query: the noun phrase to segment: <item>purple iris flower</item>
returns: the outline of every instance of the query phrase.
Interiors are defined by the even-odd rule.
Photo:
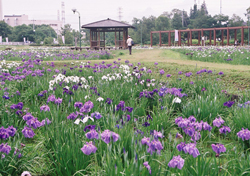
[[[178,126],[181,128],[187,128],[190,122],[188,119],[183,119],[178,122]]]
[[[16,128],[12,127],[14,126],[10,126],[6,129],[8,129],[9,136],[13,136],[12,137],[14,136],[16,132]]]
[[[223,75],[224,74],[221,70],[218,74],[219,75]]]
[[[149,145],[150,143],[150,138],[148,138],[144,136],[144,137],[141,141],[142,144],[145,145],[143,144]]]
[[[94,106],[94,105],[90,100],[86,102],[85,103],[81,109],[80,108],[80,112],[87,113],[91,111],[91,110]]]
[[[193,80],[192,82],[191,80],[190,84],[194,84]]]
[[[10,153],[11,149],[11,147],[7,144],[9,143],[4,144],[3,142],[0,146],[0,152],[5,153],[8,155]]]
[[[161,138],[163,138],[163,134],[160,132],[156,132],[158,131],[154,130],[153,133],[154,138],[157,139],[160,137]]]
[[[179,133],[177,131],[176,138],[179,139],[184,137]]]
[[[201,137],[201,136],[200,132],[195,131],[195,132],[191,139],[192,141],[196,141],[200,139]]]
[[[96,117],[94,118],[99,119],[103,116],[98,112],[93,112],[95,113],[91,113],[91,117]]]
[[[226,102],[222,105],[229,107],[229,108],[236,102],[232,101],[228,101]]]
[[[202,89],[201,91],[207,91],[205,87],[203,88]]]
[[[133,108],[131,107],[126,107],[126,110],[131,113],[133,110]]]
[[[196,118],[194,116],[190,116],[188,119],[191,123],[196,121]]]
[[[22,131],[23,135],[27,138],[33,138],[35,134],[33,130],[30,128],[26,126],[25,126],[23,130]]]
[[[47,117],[46,119],[42,120],[40,124],[40,126],[48,125],[52,123],[51,122]]]
[[[179,71],[178,74],[180,75],[184,72],[181,71]]]
[[[55,101],[55,105],[56,103],[58,105],[62,103],[62,98],[57,98],[59,99],[55,99],[54,103]]]
[[[155,61],[154,65],[158,65],[157,61],[156,63]]]
[[[166,77],[171,77],[171,74],[167,74]]]
[[[199,155],[200,155],[200,154],[197,148],[196,149],[196,144],[194,143],[188,143],[190,144],[186,144],[186,145],[183,149],[183,150],[185,153],[189,153],[191,155],[195,158]]]
[[[119,139],[119,135],[111,131],[107,130],[106,130],[101,134],[101,138],[105,143],[109,144],[107,143],[110,143],[110,139],[112,135],[112,137],[114,142],[115,142]]]
[[[83,103],[81,102],[75,102],[74,107],[76,107],[80,109],[83,105]]]
[[[95,153],[97,149],[93,144],[91,140],[90,142],[86,142],[86,143],[81,149],[82,152],[86,155],[90,155],[91,153]]]
[[[215,156],[220,156],[218,155],[222,152],[226,152],[226,149],[224,145],[222,144],[212,144],[211,146],[213,150],[217,155]]]
[[[219,132],[225,134],[231,132],[231,129],[228,127],[227,126],[223,126],[223,127],[219,129]]]
[[[152,140],[154,141],[151,141],[149,145],[148,144],[149,147],[147,151],[149,154],[150,152],[152,156],[153,153],[154,152],[157,150],[157,153],[160,154],[160,152],[163,148],[163,147],[160,141],[156,140]]]
[[[94,125],[87,125],[86,127],[85,125],[84,132],[86,132],[87,130],[91,130],[95,129],[96,126]]]
[[[52,102],[54,102],[56,98],[55,95],[54,96],[53,94],[49,96],[47,100],[47,103],[51,101]]]
[[[184,132],[191,137],[194,135],[195,131],[194,127],[190,126],[186,128],[185,128]]]
[[[220,127],[225,121],[220,117],[218,118],[216,118],[213,122],[213,126]]]
[[[120,101],[116,108],[116,112],[117,111],[121,109],[123,112],[125,109],[125,102],[124,101]],[[133,110],[133,109],[132,108],[132,110]]]
[[[162,75],[166,72],[164,70],[160,70],[160,74]]]
[[[250,138],[250,131],[247,129],[242,128],[242,130],[237,133],[237,134],[239,138],[242,138],[243,142],[245,140],[249,140]]]
[[[150,125],[150,123],[146,122],[141,125],[145,127],[151,126]]]
[[[23,116],[23,120],[27,121],[33,118],[35,118],[29,113],[27,113],[27,114]]]
[[[187,77],[190,77],[192,74],[192,72],[187,72],[189,73],[185,73],[186,78]]]
[[[0,130],[0,139],[4,139],[4,140],[8,138],[9,138],[10,134],[9,136],[9,130],[4,128],[5,127],[1,127]]]
[[[205,130],[209,130],[207,131],[211,132],[212,128],[207,122],[203,122],[203,129]]]
[[[182,159],[180,155],[177,156],[173,156],[173,159],[169,161],[171,162],[168,163],[168,166],[173,168],[177,167],[178,169],[182,169],[184,165],[184,161],[186,160]]]
[[[67,116],[67,119],[74,120],[76,119],[78,115],[77,114],[73,112],[74,113],[69,114],[69,116]]]
[[[151,73],[153,72],[149,69],[148,68],[147,73]]]
[[[29,120],[25,123],[30,127],[33,127],[35,129],[41,126],[41,123],[36,119],[38,118],[33,118]]]
[[[50,111],[50,109],[48,105],[42,105],[40,108],[41,111]]]
[[[147,163],[149,162],[144,162],[143,164],[148,170],[151,175],[151,168],[149,164]]]
[[[90,130],[87,134],[86,132],[85,136],[89,139],[95,139],[93,138],[98,139],[99,139],[99,138],[98,134],[95,129]]]
[[[177,124],[183,119],[181,115],[179,118],[178,116],[175,120],[175,124]]]
[[[180,152],[184,150],[182,149],[186,146],[185,142],[181,142],[181,143],[177,145],[178,152],[179,150]]]

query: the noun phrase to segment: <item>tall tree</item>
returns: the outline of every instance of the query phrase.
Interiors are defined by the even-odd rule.
[[[3,21],[0,21],[0,36],[2,36],[4,38],[9,36],[12,32],[12,27],[8,25],[8,24]]]

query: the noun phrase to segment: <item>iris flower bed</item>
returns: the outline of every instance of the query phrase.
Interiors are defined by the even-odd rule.
[[[1,100],[0,105],[0,175],[19,175],[23,173],[34,175],[171,175],[247,175],[250,167],[249,154],[250,124],[248,118],[250,114],[249,94],[245,93],[236,102],[232,100],[219,80],[223,78],[224,72],[203,69],[192,72],[179,71],[177,75],[172,75],[160,68],[161,63],[156,63],[151,69],[144,67],[143,63],[134,63],[118,60],[108,64],[103,61],[95,65],[90,62],[73,62],[76,64],[57,67],[52,63],[45,63],[43,59],[23,58],[22,63],[11,63],[1,62],[0,87]]]
[[[219,47],[211,46],[208,46],[204,47],[180,47],[173,49],[188,56],[188,59],[193,60],[197,60],[205,62],[225,63],[231,64],[234,65],[250,65],[250,48],[246,46],[247,47],[239,47],[229,46]]]
[[[77,52],[69,51],[65,53],[65,50],[41,50],[35,49],[33,50],[12,50],[0,51],[0,60],[4,60],[9,61],[9,60],[14,61],[19,61],[24,59],[28,60],[29,59],[35,60],[52,61],[75,60],[103,60],[110,59],[113,57],[111,53],[106,50],[97,51],[93,50],[87,50],[81,53]]]

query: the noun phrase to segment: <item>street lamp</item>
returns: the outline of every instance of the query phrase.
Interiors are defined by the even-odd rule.
[[[80,50],[81,48],[81,34],[80,30],[81,32],[80,28],[81,30],[80,18],[80,14],[75,8],[73,9],[72,10],[75,15],[75,12],[77,12],[79,16],[79,32],[80,46]]]
[[[138,20],[137,23],[138,25],[140,23],[141,25],[141,47],[142,45],[142,23],[140,19],[140,22]]]

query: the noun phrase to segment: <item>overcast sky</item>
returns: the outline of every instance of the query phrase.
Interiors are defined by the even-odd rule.
[[[80,12],[81,16],[81,24],[85,24],[109,18],[116,20],[119,20],[119,16],[118,11],[119,7],[122,8],[122,20],[130,23],[131,25],[133,17],[142,18],[143,16],[148,17],[151,15],[158,17],[160,15],[165,11],[171,12],[170,11],[175,8],[189,12],[192,6],[193,8],[194,0],[122,0],[55,0],[2,0],[3,9],[3,15],[19,15],[24,14],[28,15],[29,19],[42,20],[57,20],[57,11],[60,10],[60,19],[61,17],[61,2],[65,2],[65,17],[66,23],[71,24],[72,28],[77,29],[79,28],[78,16],[72,12],[71,8],[76,8]],[[247,20],[243,13],[246,13],[246,9],[250,6],[250,0],[222,0],[222,13],[231,17],[234,13],[238,15],[245,20]],[[220,0],[206,0],[208,11],[212,16],[220,13]],[[196,0],[198,4],[198,2],[202,3],[204,0]]]

